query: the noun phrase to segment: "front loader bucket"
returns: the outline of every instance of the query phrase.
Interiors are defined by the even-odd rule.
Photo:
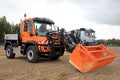
[[[84,46],[81,44],[80,44],[76,46],[69,58],[69,62],[78,69],[82,72],[87,72],[95,69],[106,65],[112,62],[113,60],[116,56],[115,54],[106,48],[103,44],[96,46]]]

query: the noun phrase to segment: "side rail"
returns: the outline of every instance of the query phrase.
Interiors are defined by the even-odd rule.
[[[5,34],[4,39],[5,43],[5,47],[4,48],[5,50],[8,45],[12,45],[12,47],[18,47],[18,42],[19,44],[18,39],[18,34]]]

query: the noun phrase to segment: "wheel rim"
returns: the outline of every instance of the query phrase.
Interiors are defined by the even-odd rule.
[[[33,59],[34,54],[32,50],[29,50],[27,54],[28,59],[31,60]]]
[[[11,50],[9,49],[7,49],[6,54],[8,56],[10,56]]]

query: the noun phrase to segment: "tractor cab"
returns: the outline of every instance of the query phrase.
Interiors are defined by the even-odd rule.
[[[55,25],[54,27],[54,22],[52,20],[45,18],[39,18],[35,17],[37,18],[33,18],[34,24],[36,35],[37,36],[46,36],[48,32],[52,32],[57,31]]]
[[[43,43],[45,40],[46,44],[45,42],[46,45],[48,41],[47,42],[48,37],[47,39],[48,35],[48,33],[50,33],[54,34],[55,33],[56,35],[57,31],[57,30],[55,26],[54,25],[54,21],[50,20],[51,19],[43,18],[36,17],[34,18],[25,18],[21,23],[21,34],[20,32],[21,36],[22,42],[27,43],[25,42],[31,41],[35,41],[36,43],[40,43],[45,44]]]

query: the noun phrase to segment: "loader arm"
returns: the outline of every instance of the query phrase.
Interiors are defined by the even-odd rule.
[[[77,45],[71,37],[65,30],[66,29],[61,29],[60,32],[61,40],[64,45],[64,46],[68,52],[72,52],[76,45]]]

